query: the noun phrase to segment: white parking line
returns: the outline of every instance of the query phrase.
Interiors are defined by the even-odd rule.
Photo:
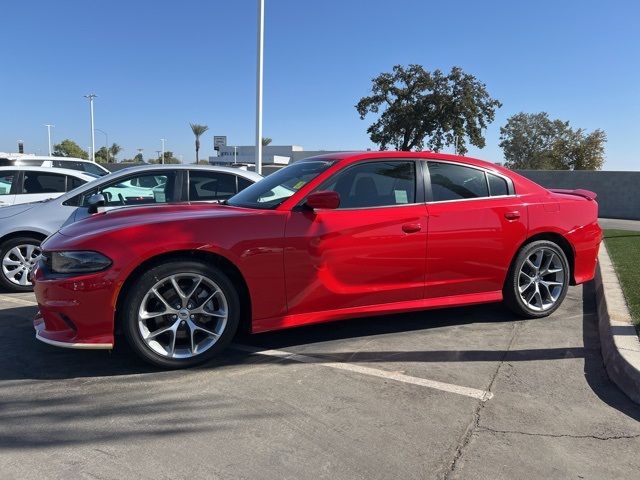
[[[0,302],[5,302],[28,306],[37,306],[37,302],[32,301],[19,298],[15,297],[12,297],[4,295],[0,295]]]
[[[235,349],[255,354],[290,360],[298,362],[318,365],[331,368],[353,372],[375,377],[426,387],[478,399],[484,402],[492,398],[493,392],[482,390],[406,375],[401,373],[388,371],[349,363],[333,362],[324,359],[297,354],[279,350],[261,350],[254,347],[243,345],[234,344],[231,346]]]

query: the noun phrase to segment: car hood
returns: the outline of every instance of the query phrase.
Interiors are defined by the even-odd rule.
[[[249,209],[216,204],[181,204],[169,204],[123,208],[95,214],[88,217],[62,227],[59,232],[62,236],[75,237],[90,235],[94,235],[120,229],[133,228],[145,225],[158,225],[163,223],[172,222],[192,221],[198,219],[209,219],[259,214],[260,210]]]
[[[12,217],[25,212],[40,204],[41,203],[24,203],[26,204],[21,204],[9,206],[1,207],[0,210],[0,219]]]

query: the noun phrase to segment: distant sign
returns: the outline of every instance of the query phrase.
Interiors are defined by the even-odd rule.
[[[226,147],[227,143],[227,137],[225,136],[214,136],[214,150],[219,151],[220,151],[221,147]]]

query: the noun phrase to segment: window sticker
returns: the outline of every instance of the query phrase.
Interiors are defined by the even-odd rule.
[[[302,180],[298,182],[293,186],[293,189],[297,191],[298,190],[304,186],[306,182],[303,180]]]
[[[407,204],[408,202],[408,196],[407,191],[403,190],[394,190],[396,204]]]

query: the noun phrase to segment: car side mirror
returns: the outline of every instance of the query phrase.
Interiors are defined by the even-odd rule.
[[[309,208],[314,209],[337,209],[340,205],[340,196],[338,192],[326,190],[324,191],[318,191],[310,194],[307,198],[305,204]]]
[[[102,194],[95,194],[88,198],[87,202],[88,206],[88,213],[93,214],[98,213],[100,207],[105,207],[106,203],[105,196]]]

